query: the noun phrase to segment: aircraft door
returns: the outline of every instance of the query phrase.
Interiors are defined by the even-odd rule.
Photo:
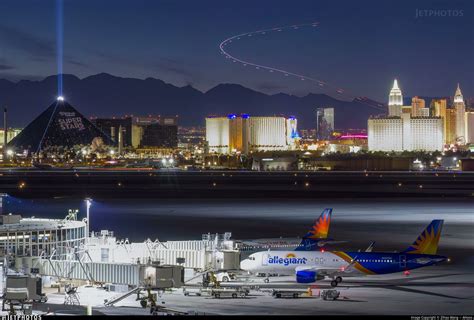
[[[400,255],[399,260],[400,258],[399,262],[400,260],[400,266],[401,268],[405,268],[406,266],[406,255]]]
[[[268,264],[268,263],[270,256],[269,254],[265,253],[266,254],[262,254],[262,264],[263,266],[267,266]]]

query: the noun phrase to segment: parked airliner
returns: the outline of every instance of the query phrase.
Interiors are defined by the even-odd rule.
[[[333,208],[326,208],[316,220],[309,231],[301,238],[270,238],[266,239],[244,240],[240,241],[242,251],[252,251],[256,249],[260,249],[265,248],[265,249],[290,247],[297,251],[310,251],[318,249],[327,245],[328,244],[342,243],[347,241],[337,241],[331,238],[328,238],[329,229]]]
[[[433,220],[420,235],[411,246],[401,252],[371,252],[372,245],[364,252],[322,251],[265,251],[254,253],[241,262],[241,269],[251,273],[278,274],[295,274],[297,283],[311,283],[328,277],[332,279],[331,284],[334,287],[342,281],[342,277],[396,273],[433,265],[444,261],[448,258],[436,254],[443,224],[443,220]]]

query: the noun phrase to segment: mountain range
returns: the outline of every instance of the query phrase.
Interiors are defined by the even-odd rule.
[[[368,116],[383,113],[383,112],[357,100],[349,101],[342,101],[325,94],[309,94],[303,97],[281,93],[271,95],[256,91],[237,84],[220,84],[203,93],[191,86],[178,87],[155,78],[140,79],[119,77],[104,73],[100,73],[82,79],[70,74],[63,75],[64,93],[65,99],[86,116],[104,117],[130,115],[179,115],[179,124],[183,126],[203,126],[206,115],[226,115],[230,113],[247,113],[251,115],[290,115],[298,117],[298,128],[315,128],[315,109],[321,107],[335,107],[335,127],[343,129],[348,128],[366,128]],[[57,74],[39,81],[23,80],[16,82],[0,79],[0,106],[8,106],[9,126],[16,127],[25,126],[49,106],[56,97],[57,87]]]

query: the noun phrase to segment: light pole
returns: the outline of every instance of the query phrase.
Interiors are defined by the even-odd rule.
[[[85,199],[86,205],[86,217],[87,221],[86,228],[87,233],[86,237],[89,238],[90,236],[90,217],[89,219],[90,213],[90,208],[92,203],[92,199],[91,198],[87,198]]]

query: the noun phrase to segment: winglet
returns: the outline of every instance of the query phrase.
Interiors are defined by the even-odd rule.
[[[374,240],[368,247],[365,251],[366,252],[372,252],[375,242]]]

